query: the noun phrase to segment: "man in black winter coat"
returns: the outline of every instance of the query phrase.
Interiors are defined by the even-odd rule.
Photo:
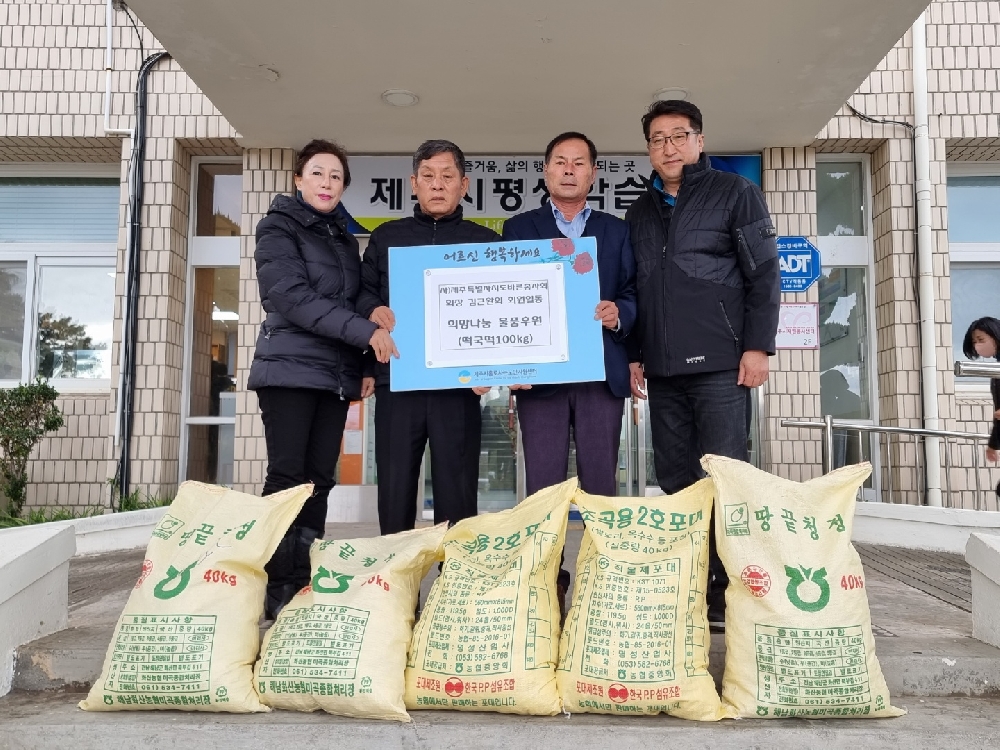
[[[382,535],[414,529],[419,474],[425,446],[429,440],[435,522],[456,522],[477,513],[477,504],[481,425],[480,395],[489,388],[394,392],[390,390],[389,365],[379,365],[375,377],[375,422],[379,520]],[[413,217],[388,222],[374,229],[362,261],[362,288],[356,311],[391,333],[396,323],[391,309],[388,270],[388,248],[395,247],[491,242],[500,238],[493,230],[463,219],[461,202],[468,189],[464,154],[458,146],[446,140],[425,141],[414,154],[411,187],[418,200]],[[405,357],[420,357],[421,353],[402,351],[400,362],[392,366],[406,366]]]
[[[705,153],[701,111],[688,101],[655,101],[641,120],[653,171],[645,192],[625,214],[637,263],[638,313],[637,330],[629,337],[631,390],[638,399],[648,396],[655,466],[659,485],[668,495],[682,490],[703,476],[698,459],[709,453],[748,461],[746,412],[749,389],[762,385],[768,377],[768,356],[774,354],[780,299],[776,233],[761,190],[743,177],[713,170]],[[724,626],[724,594],[728,579],[714,548],[714,535],[710,547],[709,621],[714,627]]]

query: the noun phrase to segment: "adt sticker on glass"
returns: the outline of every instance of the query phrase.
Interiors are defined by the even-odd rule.
[[[391,362],[391,387],[394,391],[519,384],[581,382],[605,380],[602,326],[593,316],[600,298],[596,257],[596,242],[593,238],[559,239],[479,244],[389,248],[389,270],[392,307],[398,324],[393,334],[402,358]]]

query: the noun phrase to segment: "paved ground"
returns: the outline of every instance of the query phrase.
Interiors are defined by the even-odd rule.
[[[673,747],[721,750],[751,748],[899,748],[903,750],[997,748],[1000,744],[999,701],[973,698],[895,700],[910,711],[904,718],[874,720],[749,720],[702,724],[663,716],[635,718],[590,715],[526,717],[484,713],[414,711],[412,724],[352,720],[319,713],[276,712],[252,715],[198,714],[173,711],[102,714],[88,714],[74,708],[79,696],[55,693],[18,694],[0,701],[0,750],[28,750],[62,748],[77,750],[155,750],[159,748],[196,748],[200,750],[245,750],[285,748],[333,747],[337,750],[396,748],[410,750],[497,750]]]

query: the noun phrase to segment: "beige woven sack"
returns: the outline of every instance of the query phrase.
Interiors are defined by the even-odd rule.
[[[252,669],[260,644],[258,622],[262,614],[266,576],[263,568],[314,488],[304,485],[262,498],[195,482],[185,482],[152,534],[140,576],[116,625],[101,675],[79,708],[92,711],[171,709],[237,713],[266,711],[254,691]]]
[[[770,475],[743,462],[707,455],[702,462],[717,487],[715,508],[718,551],[731,580],[726,597],[726,661],[722,698],[742,716],[759,718],[893,717],[906,713],[890,705],[889,692],[876,655],[863,568],[851,538],[857,492],[872,470],[869,464],[848,466],[802,484]]]
[[[407,662],[405,703],[409,709],[443,708],[523,714],[554,715],[562,708],[554,676],[558,658],[559,607],[556,595],[556,580],[565,539],[569,505],[576,488],[576,479],[537,492],[511,510],[464,519],[449,530],[445,538],[445,557],[442,574],[434,583],[412,639]]]
[[[410,721],[403,702],[405,666],[421,582],[432,564],[442,559],[446,523],[434,527],[380,537],[343,540],[316,541],[311,548],[312,581],[282,611],[273,627],[267,632],[253,676],[262,702],[271,707],[304,711],[323,710],[330,713],[359,718]]]
[[[644,498],[590,496],[580,490],[575,499],[586,525],[577,563],[574,594],[560,642],[560,661],[557,678],[566,711],[631,715],[666,713],[686,719],[713,721],[733,715],[724,711],[707,665],[710,642],[705,604],[709,527],[714,488],[707,478],[674,495]]]

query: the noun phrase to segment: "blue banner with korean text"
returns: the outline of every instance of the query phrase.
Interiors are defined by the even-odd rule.
[[[599,381],[605,379],[602,327],[593,314],[600,299],[595,238],[545,240],[389,248],[389,275],[396,326],[393,335],[401,356],[391,362],[391,390],[398,391],[488,386]]]

